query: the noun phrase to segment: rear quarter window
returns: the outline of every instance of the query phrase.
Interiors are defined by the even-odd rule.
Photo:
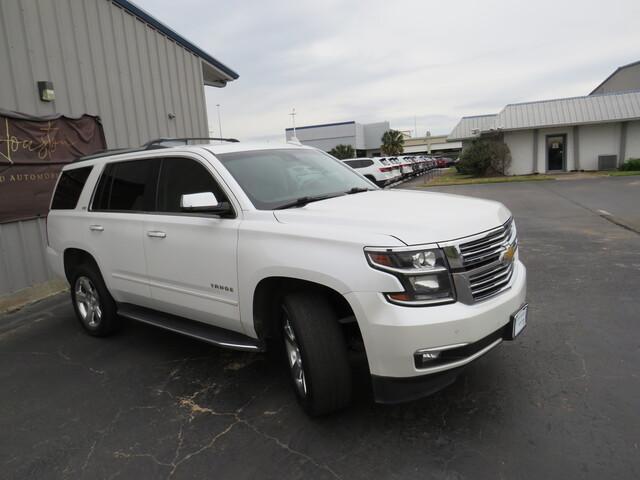
[[[85,167],[66,170],[61,173],[53,198],[51,206],[51,210],[66,209],[75,209],[87,179],[93,167]]]

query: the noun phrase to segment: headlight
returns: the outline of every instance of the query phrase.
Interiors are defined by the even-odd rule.
[[[384,293],[386,297],[391,303],[410,306],[417,306],[449,303],[455,301],[455,294],[447,262],[442,250],[438,248],[421,249],[365,248],[365,252],[368,261],[372,267],[395,275],[403,285],[405,291]]]

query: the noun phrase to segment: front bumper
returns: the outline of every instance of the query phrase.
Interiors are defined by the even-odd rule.
[[[518,260],[515,265],[510,287],[496,296],[469,306],[458,302],[452,304],[426,307],[410,307],[394,305],[385,300],[382,294],[375,292],[350,292],[346,297],[353,309],[362,335],[372,376],[394,378],[393,382],[402,382],[414,377],[422,377],[459,368],[469,363],[499,344],[502,339],[500,332],[510,321],[510,316],[525,303],[526,291],[526,267]],[[495,345],[484,345],[480,351],[471,351],[469,356],[427,368],[417,368],[414,359],[414,353],[420,350],[456,345],[465,345],[470,347],[492,335],[497,335]]]

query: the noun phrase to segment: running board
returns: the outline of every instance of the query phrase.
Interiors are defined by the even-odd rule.
[[[264,351],[264,346],[260,341],[239,333],[166,313],[129,304],[118,304],[117,313],[122,316],[136,321],[161,328],[193,338],[221,347],[245,351]]]

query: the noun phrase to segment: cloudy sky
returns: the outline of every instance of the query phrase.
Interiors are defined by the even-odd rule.
[[[246,0],[224,1],[198,0],[134,0],[138,5],[239,73],[240,78],[222,89],[206,87],[210,126],[217,132],[216,103],[221,104],[223,134],[246,140],[282,140],[285,128],[291,126],[290,110],[295,106],[297,126],[351,120],[366,122],[388,120],[393,128],[414,130],[414,116],[418,135],[448,133],[463,115],[495,113],[508,103],[587,94],[618,66],[640,59],[640,0],[576,1],[550,0],[459,1],[398,0],[290,1]]]

